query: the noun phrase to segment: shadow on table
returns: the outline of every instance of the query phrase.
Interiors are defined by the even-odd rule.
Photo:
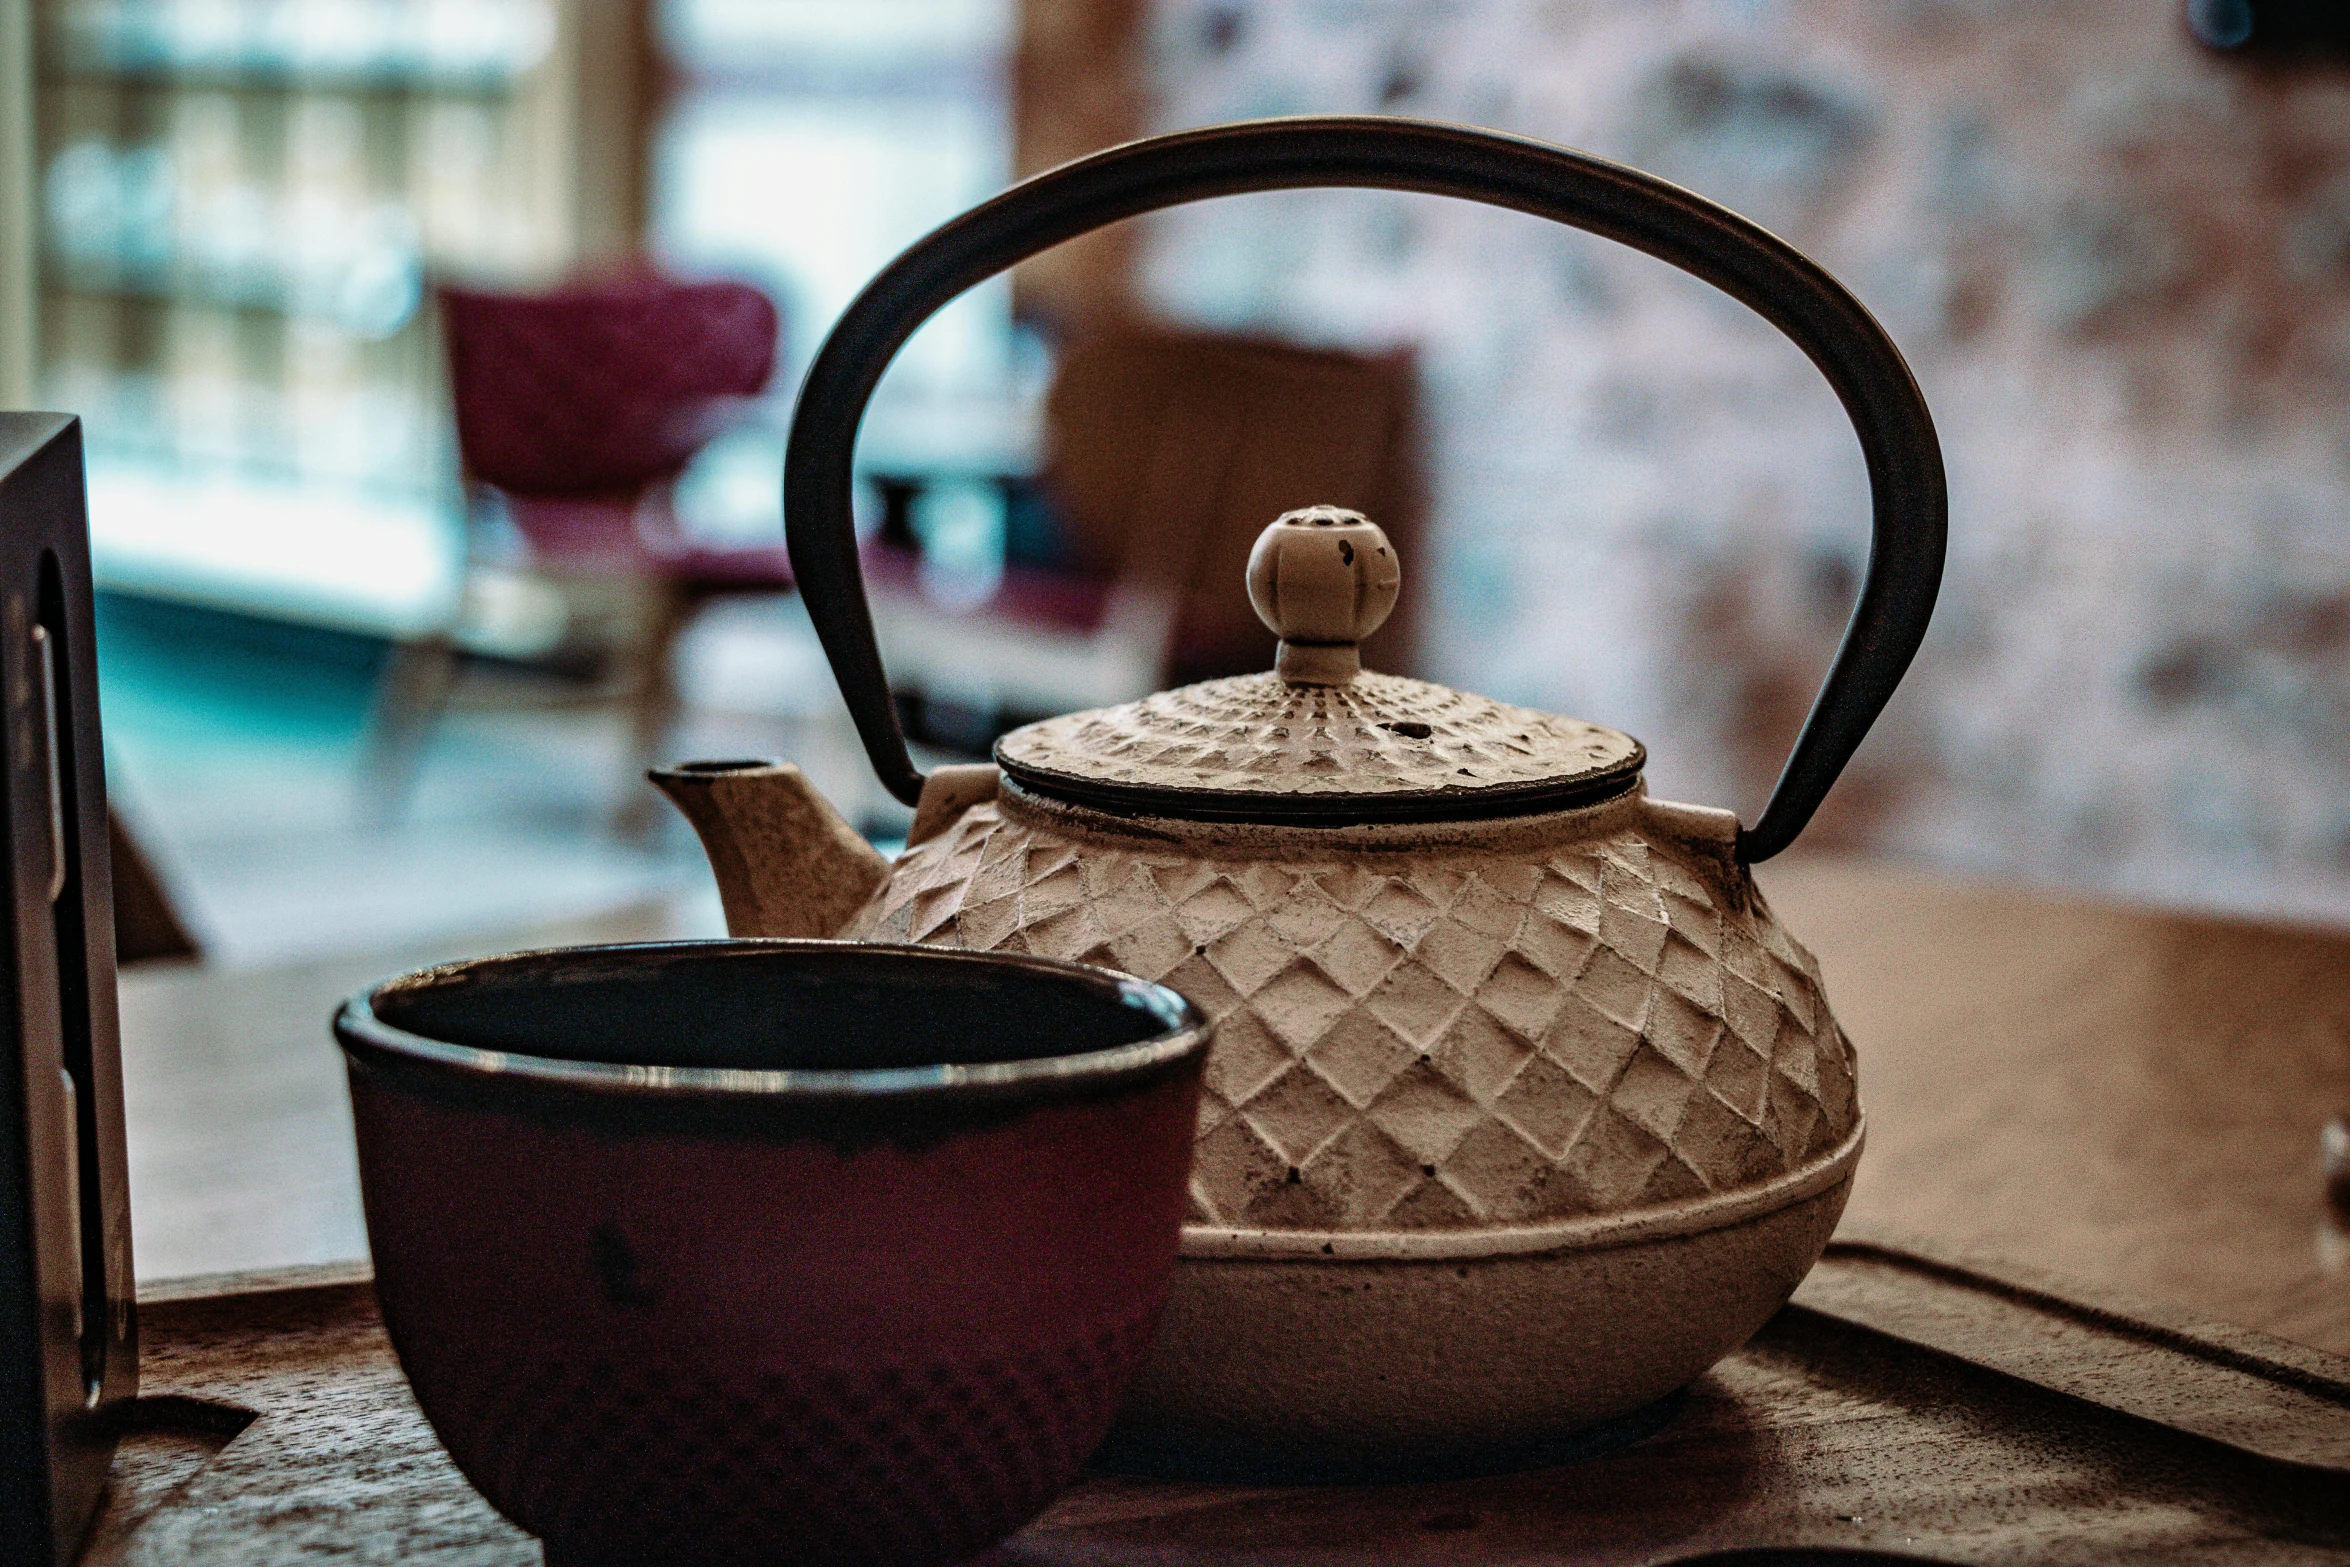
[[[1014,1541],[979,1560],[989,1566],[1262,1558],[1297,1563],[1523,1560],[1528,1552],[1571,1550],[1577,1562],[1645,1562],[1747,1506],[1761,1476],[1778,1470],[1777,1438],[1737,1396],[1708,1376],[1671,1401],[1667,1417],[1651,1434],[1587,1457],[1518,1472],[1410,1483],[1235,1488],[1098,1475]]]

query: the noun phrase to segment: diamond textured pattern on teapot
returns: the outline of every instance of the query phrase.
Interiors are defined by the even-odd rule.
[[[1815,962],[1768,913],[1743,871],[1680,856],[1630,827],[1566,834],[1540,851],[1201,855],[1197,849],[1074,839],[1045,819],[994,802],[973,807],[945,834],[915,847],[845,935],[1047,955],[1111,966],[1182,990],[1218,1025],[1202,1111],[1191,1223],[1247,1229],[1383,1231],[1531,1224],[1636,1208],[1767,1181],[1835,1148],[1859,1122],[1850,1047],[1825,1008]]]

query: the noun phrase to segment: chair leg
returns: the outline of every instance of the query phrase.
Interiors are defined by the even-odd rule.
[[[622,837],[635,839],[647,836],[660,821],[664,807],[644,774],[668,759],[664,754],[681,707],[673,664],[676,645],[701,603],[701,596],[688,588],[665,584],[652,607],[642,646],[642,662],[630,711],[629,776],[613,828]]]
[[[443,633],[397,644],[381,675],[362,760],[359,784],[362,820],[371,825],[386,825],[398,819],[412,793],[430,734],[446,709],[457,673],[459,653],[453,638]]]

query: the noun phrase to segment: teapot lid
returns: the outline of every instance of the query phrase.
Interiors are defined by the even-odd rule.
[[[1274,671],[1202,682],[1113,707],[1071,714],[1015,729],[996,742],[995,759],[1007,777],[1031,791],[1118,814],[1301,825],[1466,820],[1558,810],[1597,802],[1631,788],[1645,760],[1640,742],[1616,730],[1491,700],[1423,681],[1361,670],[1356,644],[1388,618],[1400,584],[1399,564],[1383,531],[1359,514],[1330,506],[1285,513],[1265,530],[1250,554],[1248,592],[1261,619],[1282,639]]]

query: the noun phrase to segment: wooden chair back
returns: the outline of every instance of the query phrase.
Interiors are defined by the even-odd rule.
[[[1395,672],[1407,666],[1421,514],[1415,367],[1409,351],[1363,354],[1313,349],[1258,339],[1169,329],[1127,329],[1080,343],[1064,359],[1045,410],[1044,480],[1066,521],[1068,550],[1079,569],[1166,588],[1179,599],[1165,678],[1173,683],[1270,668],[1275,644],[1248,604],[1243,578],[1249,551],[1262,528],[1287,509],[1324,503],[1360,509],[1386,530],[1406,560],[1404,595],[1390,623],[1365,649],[1370,666]]]

